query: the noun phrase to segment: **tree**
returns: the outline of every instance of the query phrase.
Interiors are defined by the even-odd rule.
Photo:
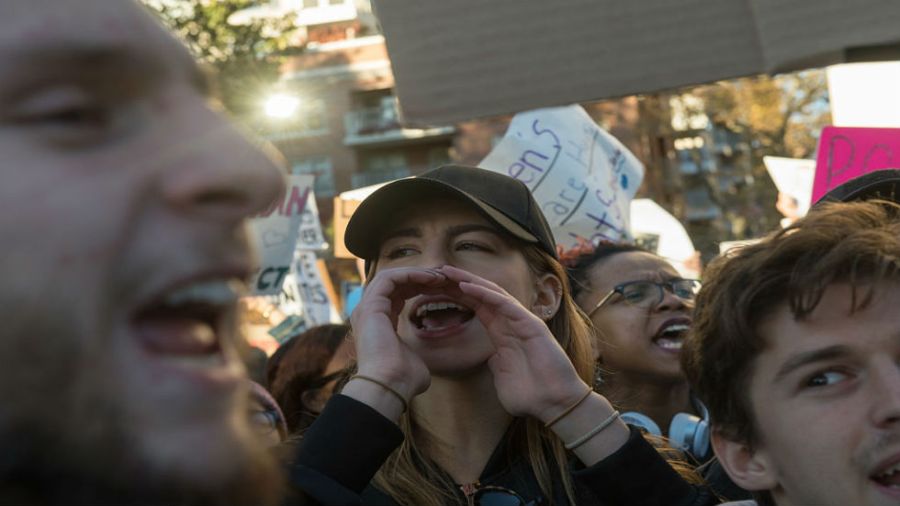
[[[217,96],[227,111],[240,118],[245,118],[258,111],[261,99],[278,79],[278,68],[284,57],[292,52],[303,50],[295,42],[294,16],[290,15],[257,19],[241,24],[229,23],[229,19],[237,12],[254,6],[258,3],[251,0],[142,0],[175,34],[180,37],[199,60],[214,70]]]
[[[823,69],[772,76],[761,76],[720,82],[699,88],[694,92],[704,100],[706,112],[713,123],[723,125],[730,130],[752,140],[752,146],[757,154],[798,158],[813,156],[820,129],[831,121],[828,106],[826,74]]]
[[[814,156],[821,129],[831,122],[825,71],[820,69],[773,76],[758,76],[720,82],[695,88],[690,92],[701,100],[703,112],[714,126],[737,137],[746,149],[743,153],[735,154],[732,161],[741,168],[742,173],[733,186],[723,191],[715,191],[715,197],[728,223],[727,232],[721,239],[739,239],[759,236],[777,228],[782,217],[774,207],[777,196],[777,190],[768,175],[763,162],[763,156],[780,156],[794,158],[809,158]]]

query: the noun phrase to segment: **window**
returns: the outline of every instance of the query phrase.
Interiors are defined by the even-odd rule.
[[[333,197],[336,193],[332,163],[330,157],[321,156],[319,157],[311,157],[295,162],[291,171],[295,174],[310,174],[315,176],[314,190],[317,197]]]
[[[311,8],[318,7],[319,5],[319,0],[303,0],[303,7],[306,8]]]
[[[316,99],[308,102],[307,107],[302,110],[302,115],[305,120],[305,130],[314,131],[327,131],[326,109],[324,101],[320,99]]]
[[[344,1],[346,0],[329,0],[329,5],[342,5],[347,2]]]
[[[389,152],[370,155],[366,157],[363,166],[365,171],[375,171],[382,172],[391,171],[399,169],[407,169],[407,164],[405,155],[401,152]]]

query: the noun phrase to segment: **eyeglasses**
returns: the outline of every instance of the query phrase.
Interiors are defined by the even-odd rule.
[[[660,283],[646,280],[625,282],[615,287],[587,314],[590,316],[609,301],[615,294],[619,294],[624,302],[630,305],[647,309],[654,307],[662,302],[664,297],[664,289],[685,301],[692,302],[701,288],[701,284],[698,280],[677,278]]]
[[[503,487],[495,486],[480,486],[476,483],[471,485],[465,485],[460,487],[466,496],[468,506],[535,506],[535,501],[526,502],[519,494],[512,490]]]

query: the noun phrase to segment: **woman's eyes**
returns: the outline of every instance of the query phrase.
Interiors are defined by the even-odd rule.
[[[457,242],[453,246],[453,251],[474,252],[491,252],[495,250],[489,245],[483,242],[466,240]],[[398,246],[400,247],[388,248],[384,256],[388,259],[397,259],[416,255],[420,252],[417,247],[407,246]]]
[[[630,286],[622,292],[623,299],[630,303],[640,302],[646,299],[651,293],[652,287],[641,284],[635,284]]]
[[[462,241],[456,244],[455,249],[463,251],[492,251],[492,248],[485,244],[479,242],[469,241]]]
[[[419,251],[414,248],[410,247],[399,247],[388,250],[385,256],[389,259],[395,259],[410,256],[415,254]]]

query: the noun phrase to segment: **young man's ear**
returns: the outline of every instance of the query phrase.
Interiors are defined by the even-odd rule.
[[[554,316],[558,310],[562,299],[562,283],[554,274],[546,273],[536,279],[536,295],[535,300],[532,306],[532,312],[539,316],[542,320],[548,320]]]
[[[730,439],[720,431],[713,430],[711,436],[711,442],[715,453],[720,463],[734,482],[743,489],[750,491],[761,491],[774,489],[777,485],[777,481],[772,464],[766,451],[760,447],[752,448],[745,442],[740,442]]]

